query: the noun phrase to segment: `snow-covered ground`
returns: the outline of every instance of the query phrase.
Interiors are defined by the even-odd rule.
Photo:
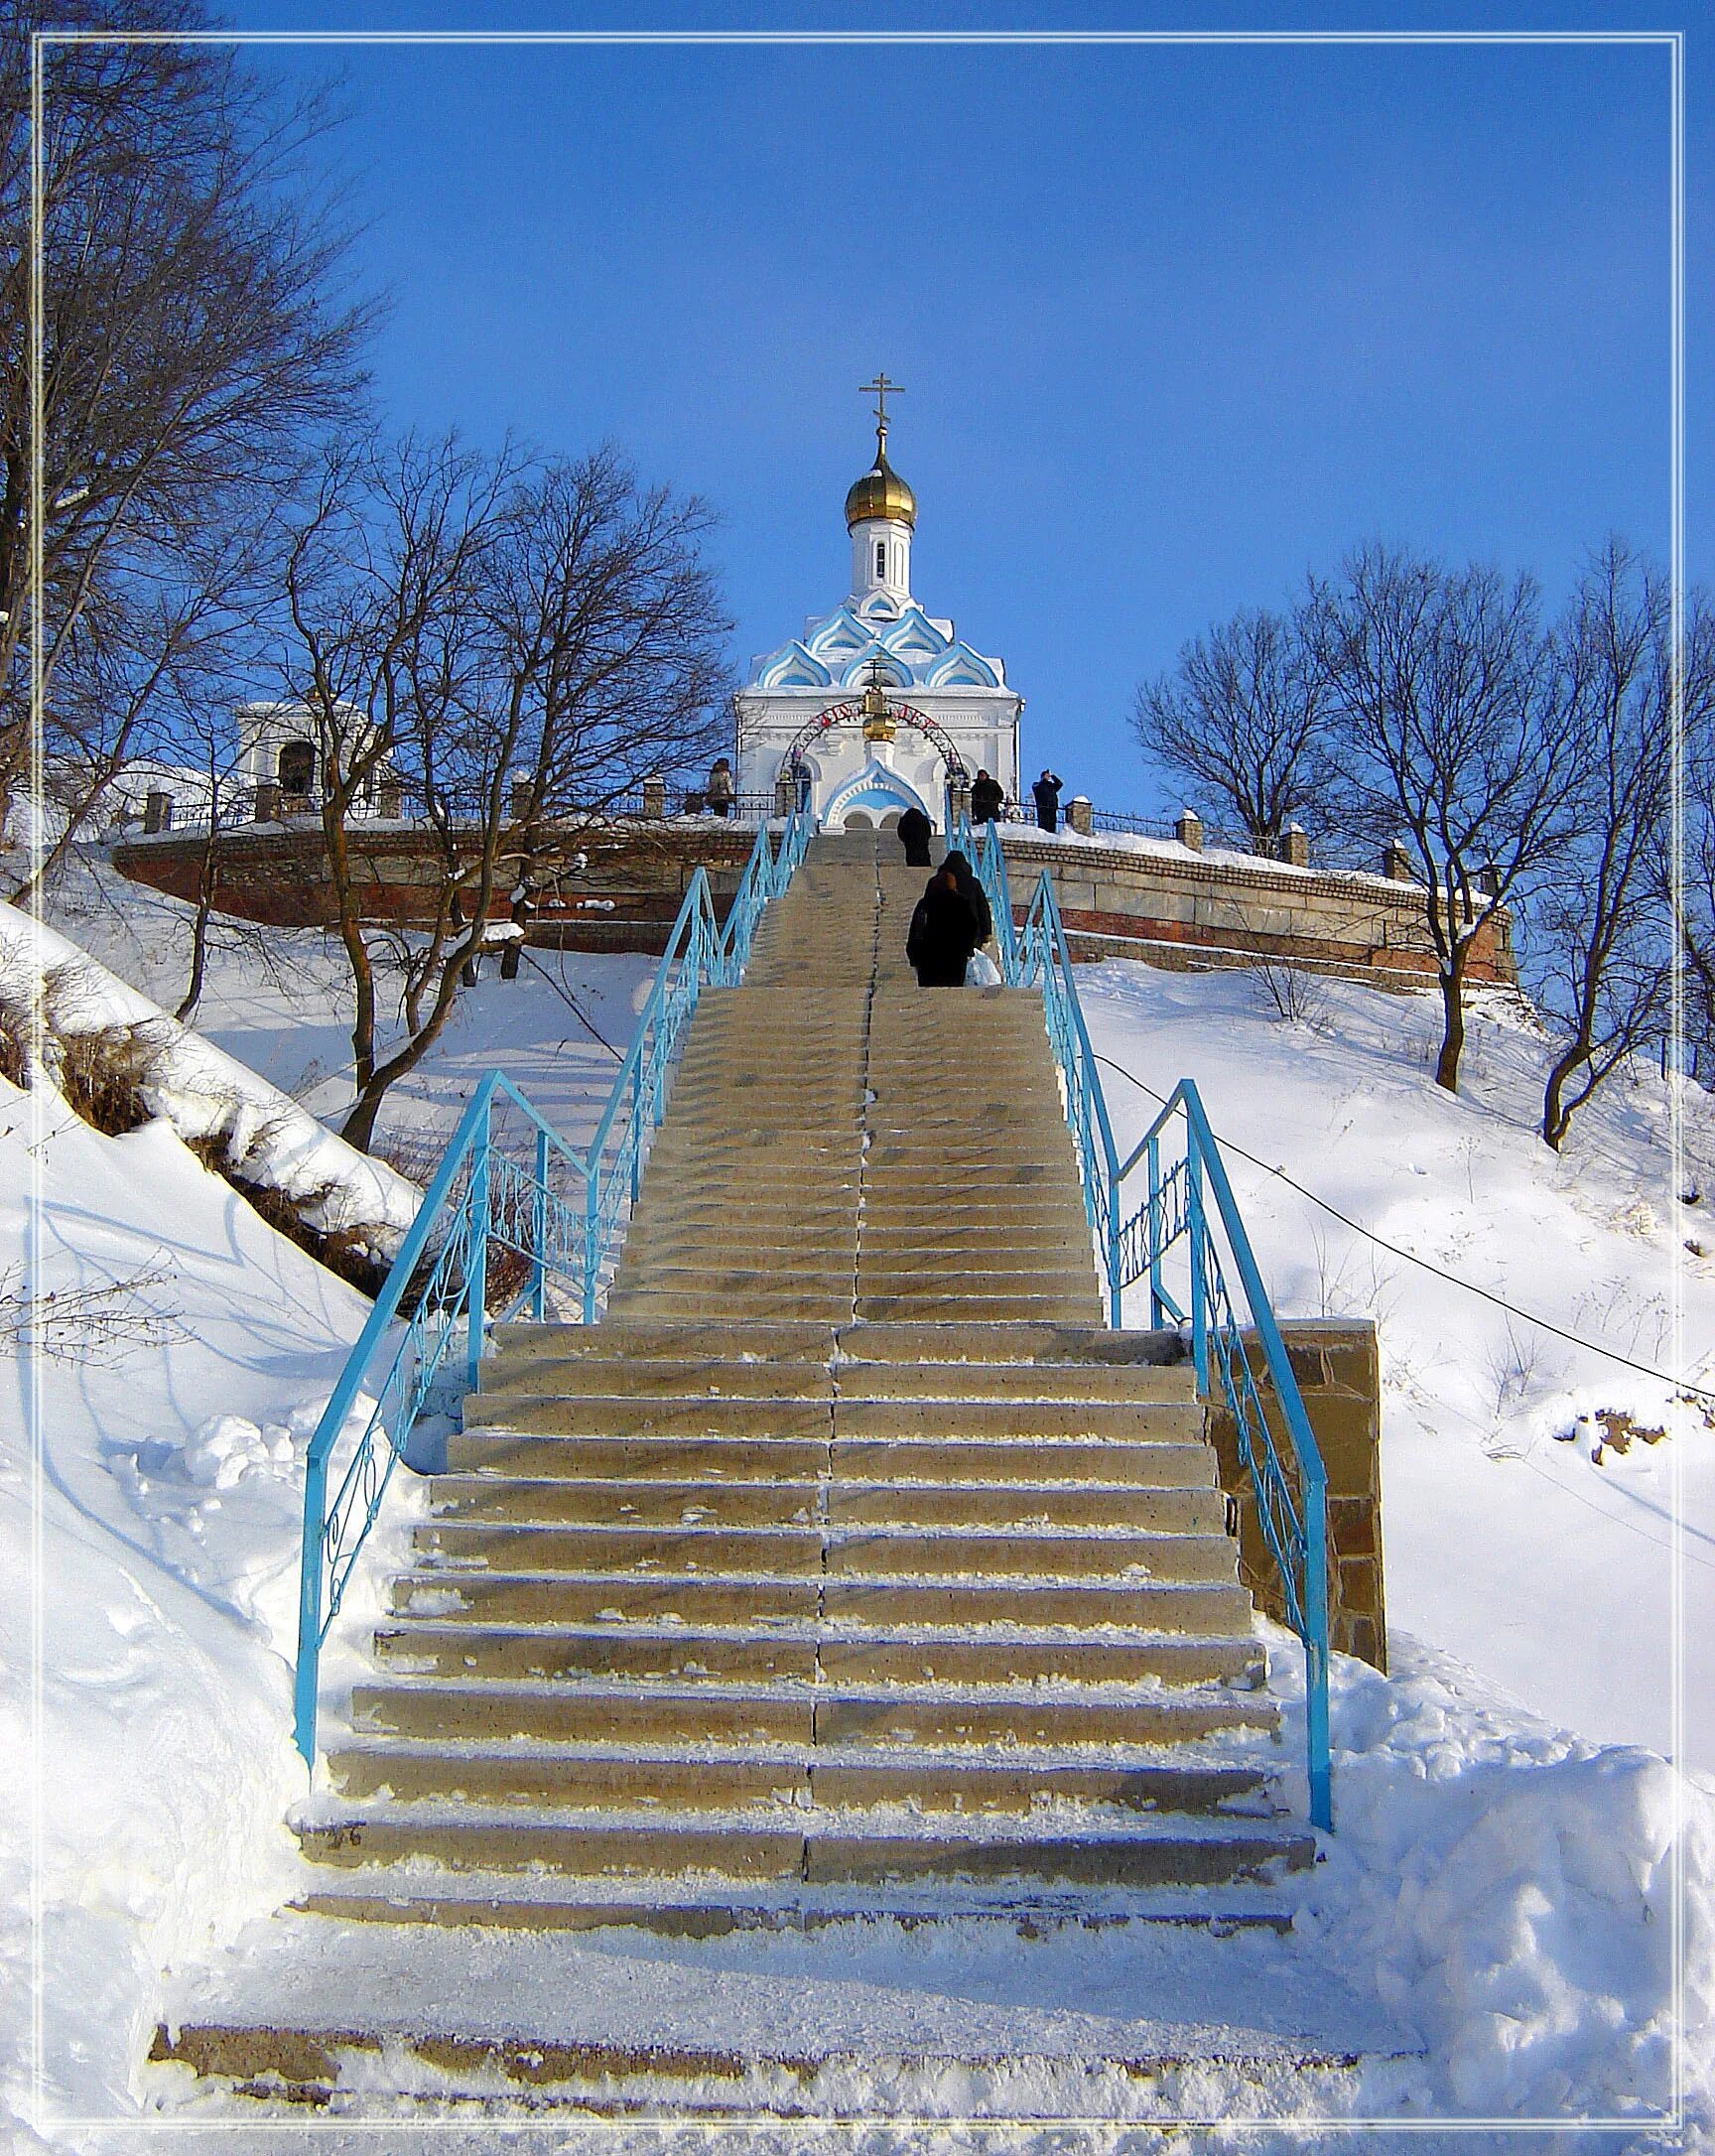
[[[1626,2114],[1665,2091],[1675,1861],[1691,1885],[1684,1953],[1688,2094],[1698,2131],[1715,2135],[1715,1755],[1709,1638],[1715,1611],[1715,1430],[1663,1383],[1567,1343],[1371,1244],[1234,1151],[1229,1167],[1279,1309],[1379,1317],[1385,1379],[1384,1487],[1393,1681],[1342,1663],[1334,1714],[1340,1833],[1303,1889],[1303,1916],[1276,1973],[1324,1955],[1428,2043],[1428,2060],[1368,2091],[1396,2113]],[[32,1576],[41,1582],[45,1796],[40,1863],[48,2109],[57,2117],[126,2115],[166,1967],[183,1972],[279,1902],[294,1856],[281,1817],[303,1780],[287,1735],[301,1454],[365,1305],[258,1219],[161,1124],[108,1141],[43,1096],[35,1134],[28,1099],[0,1082],[0,1269],[24,1265],[32,1172],[40,1175],[40,1280],[66,1298],[30,1360],[44,1387],[39,1531],[16,1384],[0,1416],[0,1738],[15,1759],[29,1754]],[[1591,1110],[1558,1161],[1532,1134],[1544,1043],[1499,1000],[1476,1017],[1463,1097],[1439,1094],[1428,1072],[1431,1004],[1329,984],[1314,1025],[1280,1021],[1253,976],[1172,975],[1118,961],[1079,973],[1097,1048],[1157,1093],[1195,1076],[1219,1133],[1405,1251],[1633,1361],[1662,1370],[1672,1355],[1674,1251],[1715,1241],[1715,1127],[1700,1096],[1690,1104],[1692,1205],[1669,1189],[1664,1089],[1648,1075]],[[622,1046],[649,985],[645,960],[546,955],[515,985],[485,979],[383,1120],[411,1167],[425,1162],[477,1073],[499,1061],[573,1134],[590,1124]],[[222,935],[198,1022],[214,1043],[326,1115],[349,1099],[337,955],[319,934]],[[59,927],[171,1009],[185,978],[185,909],[89,875],[56,901]],[[31,1861],[15,1812],[2,1862],[0,2127],[29,2115]],[[1649,1756],[1670,1748],[1671,1519],[1681,1519],[1688,1669],[1687,1783]],[[1693,1373],[1715,1363],[1715,1262],[1683,1250],[1684,1354]],[[1001,1983],[916,1950],[845,1971],[856,1982]],[[1596,1411],[1623,1410],[1665,1436],[1596,1457]],[[1111,1071],[1107,1091],[1122,1148],[1144,1128],[1154,1104]],[[226,2121],[202,2146],[277,2146]],[[1290,1712],[1296,1654],[1274,1657]],[[55,2135],[54,2146],[114,2146],[113,2136]],[[784,1946],[761,1959],[804,1981]]]
[[[1687,1177],[1699,1200],[1681,1205],[1670,1187],[1667,1087],[1647,1070],[1597,1096],[1557,1157],[1535,1135],[1547,1046],[1524,1008],[1496,994],[1479,1000],[1457,1099],[1431,1082],[1440,1015],[1433,996],[1393,996],[1335,981],[1313,983],[1315,1023],[1281,1021],[1260,978],[1251,973],[1176,974],[1118,961],[1080,970],[1081,997],[1096,1049],[1142,1085],[1104,1071],[1105,1089],[1122,1157],[1152,1122],[1161,1096],[1182,1076],[1198,1083],[1277,1311],[1376,1318],[1383,1353],[1385,1560],[1389,1624],[1453,1653],[1540,1712],[1601,1741],[1645,1744],[1715,1775],[1715,1429],[1702,1405],[1674,1404],[1674,1387],[1627,1365],[1671,1368],[1677,1249],[1687,1377],[1707,1385],[1715,1341],[1715,1101],[1687,1088]],[[1675,1731],[1671,1659],[1676,1512],[1683,1577],[1687,1720]],[[1606,1409],[1665,1437],[1607,1447],[1593,1418]],[[1267,1171],[1275,1166],[1370,1233],[1358,1233]],[[1579,1347],[1471,1290],[1480,1289],[1592,1345]],[[1128,1321],[1147,1323],[1146,1291],[1127,1296]]]

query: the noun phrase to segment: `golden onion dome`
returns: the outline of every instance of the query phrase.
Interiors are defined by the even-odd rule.
[[[849,530],[861,522],[874,519],[888,519],[901,522],[914,529],[916,514],[915,496],[907,483],[892,470],[885,456],[886,428],[878,428],[876,457],[872,468],[853,484],[846,498],[846,517]]]

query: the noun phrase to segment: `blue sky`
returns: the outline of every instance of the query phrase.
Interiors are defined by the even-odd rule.
[[[390,419],[574,451],[612,437],[649,476],[704,493],[723,515],[713,548],[735,619],[734,660],[776,644],[843,596],[850,568],[841,501],[873,448],[863,383],[879,365],[904,383],[889,449],[919,496],[916,596],[1004,663],[1026,702],[1024,754],[1111,806],[1161,804],[1126,724],[1134,685],[1216,615],[1266,601],[1372,534],[1537,571],[1554,594],[1610,529],[1666,555],[1669,505],[1668,60],[1659,47],[390,47],[274,53],[271,65],[340,69],[352,117],[343,149],[367,227],[359,269],[393,304],[377,356],[378,391]],[[633,10],[245,4],[230,17],[251,28],[632,26]],[[793,22],[988,27],[1013,18],[973,6],[912,13],[807,8]],[[1685,17],[1537,5],[1510,24],[1658,28]],[[1162,22],[1287,27],[1293,12],[1204,8]],[[1485,22],[1482,13],[1390,9],[1387,24]],[[708,8],[647,21],[781,23]],[[1139,6],[1054,20],[1149,24]]]

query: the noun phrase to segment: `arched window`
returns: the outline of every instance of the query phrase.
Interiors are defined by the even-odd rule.
[[[292,741],[281,749],[278,768],[279,782],[282,791],[289,794],[308,794],[313,790],[316,768],[316,749],[310,742]]]
[[[886,566],[885,546],[883,542],[877,542],[875,552],[875,574],[878,579],[884,579]]]

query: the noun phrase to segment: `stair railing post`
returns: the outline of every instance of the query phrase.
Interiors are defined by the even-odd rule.
[[[587,1324],[594,1324],[599,1252],[598,1245],[601,1163],[599,1157],[592,1156],[587,1184],[585,1230],[583,1321]]]
[[[533,1251],[532,1307],[535,1320],[542,1323],[546,1316],[547,1243],[549,1156],[549,1137],[546,1129],[538,1129],[535,1151],[535,1185],[532,1208],[532,1245]]]
[[[1151,1330],[1161,1330],[1165,1313],[1162,1297],[1162,1246],[1165,1230],[1162,1214],[1158,1137],[1152,1134],[1147,1142],[1148,1201],[1145,1218],[1148,1241],[1148,1267]]]
[[[317,1532],[304,1538],[301,1560],[300,1617],[294,1694],[294,1732],[296,1745],[313,1775],[315,1771],[324,1557],[326,1544],[327,1460],[312,1455],[307,1464],[305,1508],[307,1518],[320,1524]]]
[[[631,1203],[634,1208],[639,1198],[642,1168],[643,1060],[640,1056],[634,1069],[632,1085],[632,1103],[631,1116],[633,1131],[630,1194]],[[657,1104],[652,1100],[652,1109]]]
[[[1208,1395],[1210,1380],[1206,1265],[1207,1224],[1204,1206],[1203,1163],[1196,1129],[1187,1118],[1187,1216],[1189,1235],[1190,1280],[1190,1303],[1194,1361],[1199,1394]]]
[[[490,1101],[474,1145],[469,1196],[469,1221],[466,1260],[467,1303],[467,1392],[479,1391],[485,1323],[490,1158],[492,1132],[492,1105]]]
[[[1303,1596],[1305,1624],[1307,1762],[1311,1823],[1325,1831],[1332,1831],[1327,1524],[1325,1476],[1319,1468],[1303,1478],[1306,1573]]]

